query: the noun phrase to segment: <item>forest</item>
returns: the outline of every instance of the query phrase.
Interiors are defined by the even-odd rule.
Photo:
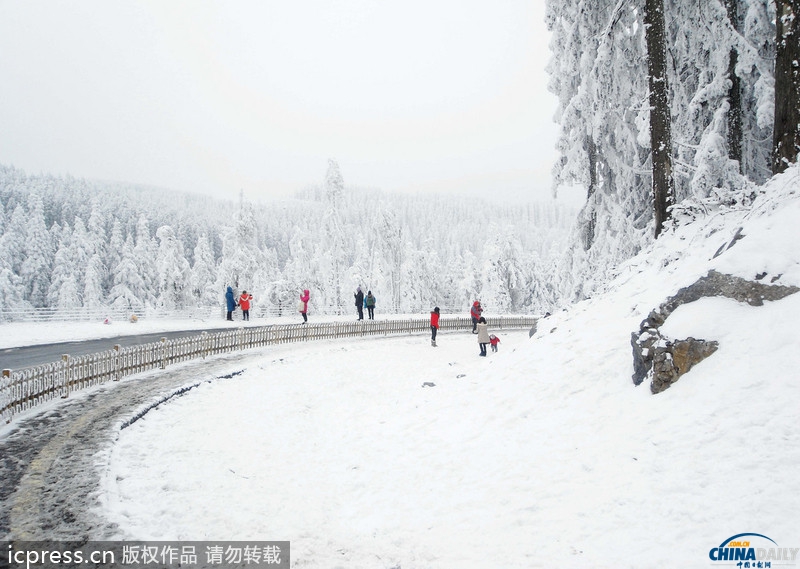
[[[558,296],[551,284],[559,253],[564,249],[576,211],[557,202],[494,204],[488,201],[447,196],[394,194],[346,186],[337,162],[330,159],[325,181],[297,192],[293,199],[255,204],[242,199],[235,203],[161,189],[29,174],[10,166],[0,167],[0,301],[5,320],[42,308],[66,310],[104,306],[140,314],[156,312],[175,314],[192,307],[221,307],[227,286],[254,294],[254,315],[292,313],[301,290],[311,290],[311,311],[323,314],[341,314],[353,310],[353,293],[358,285],[378,297],[377,313],[425,313],[437,305],[447,312],[463,312],[478,298],[494,313],[522,313],[551,310]]]
[[[547,0],[546,24],[551,33],[550,90],[558,97],[559,159],[553,169],[554,185],[575,184],[586,189],[586,203],[581,210],[557,279],[565,299],[580,300],[602,289],[621,264],[681,220],[746,205],[766,180],[798,161],[800,141],[800,0]]]

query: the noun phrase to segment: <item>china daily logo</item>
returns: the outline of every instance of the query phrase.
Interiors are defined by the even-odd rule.
[[[742,533],[731,537],[725,540],[717,547],[712,548],[709,552],[709,558],[716,562],[737,562],[736,567],[763,568],[773,567],[772,562],[779,562],[775,564],[785,566],[790,561],[793,565],[796,560],[800,548],[781,548],[770,538],[762,534],[750,533]]]

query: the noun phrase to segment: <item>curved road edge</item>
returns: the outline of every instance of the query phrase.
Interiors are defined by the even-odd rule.
[[[97,514],[100,496],[100,473],[97,467],[98,455],[104,453],[113,444],[126,421],[130,423],[145,412],[178,393],[203,382],[230,377],[243,368],[243,361],[254,356],[251,352],[216,357],[212,360],[186,362],[170,369],[143,373],[114,384],[107,384],[76,394],[68,399],[46,407],[18,420],[0,439],[0,541],[23,541],[108,540],[118,536],[116,528]]]

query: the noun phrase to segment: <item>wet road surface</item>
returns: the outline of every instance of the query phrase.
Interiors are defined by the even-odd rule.
[[[187,362],[166,370],[157,370],[73,394],[67,399],[44,404],[40,410],[18,416],[0,432],[0,540],[98,541],[119,538],[115,527],[99,516],[100,478],[98,463],[109,450],[126,422],[191,385],[231,378],[243,369],[245,360],[253,356],[253,350],[245,354],[218,356],[210,360]]]

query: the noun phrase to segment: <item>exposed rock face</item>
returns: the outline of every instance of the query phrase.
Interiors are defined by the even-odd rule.
[[[718,348],[718,342],[714,341],[697,340],[690,337],[686,339],[673,342],[667,342],[665,346],[657,346],[653,357],[651,391],[654,394],[664,391],[682,375],[686,373],[695,365],[714,353]]]
[[[667,388],[695,365],[715,352],[719,346],[717,342],[691,338],[675,341],[663,337],[659,330],[671,313],[680,306],[707,297],[722,296],[755,306],[761,306],[765,300],[773,301],[781,299],[800,290],[796,287],[760,283],[721,273],[712,270],[693,284],[678,291],[676,295],[669,298],[657,309],[651,312],[641,324],[639,332],[631,335],[634,365],[633,383],[638,386],[647,376],[651,377],[651,393],[659,393]]]

